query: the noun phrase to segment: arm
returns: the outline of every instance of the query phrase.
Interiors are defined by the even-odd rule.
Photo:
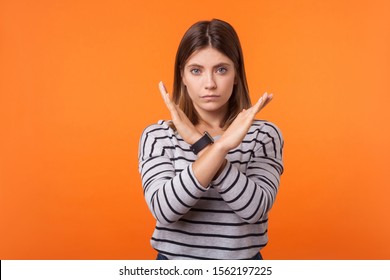
[[[139,171],[141,176],[144,194],[145,199],[150,210],[154,217],[160,222],[164,224],[172,223],[178,220],[193,207],[206,190],[199,183],[193,174],[191,164],[180,173],[176,172],[167,150],[174,147],[173,141],[176,136],[170,128],[165,124],[161,125],[154,125],[145,129],[140,139],[139,152]],[[177,139],[178,143],[183,140]]]
[[[226,156],[229,151],[239,145],[251,126],[255,115],[271,100],[272,95],[264,94],[254,106],[247,110],[243,110],[225,132],[220,139],[201,152],[196,160],[180,173],[176,175],[172,162],[166,154],[163,147],[157,149],[158,145],[155,145],[157,137],[147,142],[147,133],[141,138],[140,149],[142,153],[140,156],[140,168],[145,196],[149,207],[156,219],[162,223],[171,223],[177,221],[192,208],[203,194],[215,176],[227,165]],[[184,141],[191,145],[202,136],[201,135],[180,109],[170,99],[162,83],[160,83],[160,90],[166,104],[171,114],[173,122]],[[152,153],[147,151],[148,147],[154,147]]]
[[[255,130],[247,134],[244,142],[251,142],[255,140],[256,144],[251,158],[244,175],[236,166],[228,163],[218,178],[211,183],[221,195],[224,200],[235,212],[239,216],[245,221],[249,223],[253,223],[265,219],[274,202],[280,183],[280,176],[283,171],[282,151],[283,147],[283,138],[278,128],[272,124],[268,123],[260,124],[256,123],[251,127]]]
[[[221,138],[212,145],[208,146],[205,150],[200,153],[198,158],[193,165],[193,171],[197,179],[202,186],[207,187],[211,181],[219,172],[226,163],[225,159],[228,152],[239,145],[247,133],[252,124],[256,114],[272,100],[272,94],[268,95],[266,92],[258,101],[257,103],[250,108],[239,113],[235,120],[223,134]],[[179,107],[171,101],[169,95],[161,81],[159,87],[161,93],[167,107],[171,114],[173,123],[174,123],[179,133],[187,143],[191,145],[202,136],[201,135]]]

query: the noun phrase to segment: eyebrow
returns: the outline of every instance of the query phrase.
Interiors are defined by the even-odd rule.
[[[215,68],[223,66],[233,66],[229,63],[228,63],[223,62],[219,63],[213,66],[213,68]],[[205,67],[201,65],[196,63],[192,63],[192,64],[185,66],[188,67],[194,67],[203,68]]]

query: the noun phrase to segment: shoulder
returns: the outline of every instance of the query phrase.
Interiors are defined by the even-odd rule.
[[[170,121],[160,120],[157,123],[149,125],[143,130],[141,138],[142,137],[151,137],[156,138],[154,137],[169,136],[175,134],[174,130],[170,127]]]

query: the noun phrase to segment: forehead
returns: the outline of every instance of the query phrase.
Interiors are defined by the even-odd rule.
[[[207,66],[211,65],[211,66],[219,64],[229,64],[233,65],[233,61],[228,57],[221,52],[214,48],[210,47],[206,47],[196,51],[193,53],[191,55],[187,60],[185,64],[186,65],[196,64],[198,65]]]

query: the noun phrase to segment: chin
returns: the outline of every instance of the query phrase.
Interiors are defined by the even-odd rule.
[[[222,110],[224,109],[224,104],[217,104],[213,102],[209,102],[211,103],[205,104],[202,106],[200,106],[200,109],[205,111],[212,112]]]

